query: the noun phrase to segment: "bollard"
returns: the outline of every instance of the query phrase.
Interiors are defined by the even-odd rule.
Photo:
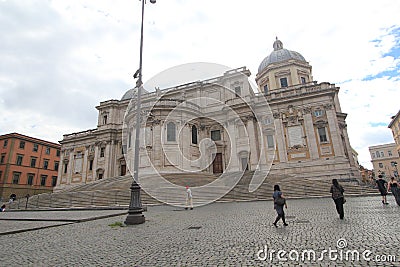
[[[28,205],[28,201],[30,196],[29,194],[26,194],[25,198],[26,196],[26,202],[25,209],[27,210]]]

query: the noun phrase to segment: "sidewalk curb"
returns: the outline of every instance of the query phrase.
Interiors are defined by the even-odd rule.
[[[128,214],[128,211],[124,211],[124,212],[112,214],[97,216],[88,218],[80,219],[45,219],[23,218],[19,219],[5,218],[0,218],[0,221],[30,221],[51,222],[65,222],[60,224],[54,225],[43,226],[39,227],[35,227],[27,229],[14,230],[0,233],[0,236],[32,231],[49,228],[54,227],[62,226],[70,224],[79,223],[97,220],[106,218],[119,216],[123,215]]]

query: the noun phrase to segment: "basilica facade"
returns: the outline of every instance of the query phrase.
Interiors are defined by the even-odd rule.
[[[142,121],[140,127],[139,159],[140,174],[152,173],[203,172],[218,175],[231,172],[260,171],[291,175],[300,179],[304,177],[321,179],[344,178],[359,178],[358,168],[353,157],[347,130],[346,119],[347,114],[342,112],[338,96],[339,88],[328,82],[319,83],[313,80],[311,66],[300,53],[283,48],[282,42],[277,39],[273,45],[273,50],[260,64],[256,77],[257,90],[253,90],[249,81],[250,71],[245,67],[229,70],[217,77],[175,86],[161,90],[157,88],[154,92],[142,91]],[[133,166],[132,158],[135,141],[136,94],[137,88],[127,91],[120,100],[110,100],[102,102],[97,106],[98,114],[97,128],[81,132],[64,135],[61,145],[61,165],[58,177],[57,188],[61,189],[71,185],[81,184],[126,174]]]

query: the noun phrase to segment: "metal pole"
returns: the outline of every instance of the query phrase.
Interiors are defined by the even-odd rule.
[[[140,224],[145,222],[145,218],[143,214],[142,215],[143,210],[141,200],[140,191],[140,187],[138,183],[139,173],[139,147],[140,127],[141,117],[140,119],[141,111],[142,71],[143,42],[143,32],[144,10],[145,0],[142,0],[142,7],[141,28],[140,51],[139,73],[137,83],[136,85],[137,89],[136,117],[136,124],[134,156],[134,175],[132,183],[130,188],[131,192],[131,196],[129,208],[127,217],[124,223],[130,225]]]

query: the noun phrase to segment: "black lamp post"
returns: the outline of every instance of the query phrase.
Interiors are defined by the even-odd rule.
[[[134,78],[138,78],[136,85],[137,89],[136,118],[135,138],[134,159],[134,174],[132,183],[130,188],[131,192],[131,196],[127,219],[123,222],[127,225],[131,225],[140,224],[145,222],[145,218],[143,214],[142,215],[143,210],[141,201],[140,190],[141,190],[140,186],[137,182],[139,177],[139,150],[140,124],[141,120],[140,116],[141,112],[141,93],[143,85],[142,76],[142,66],[143,44],[143,30],[144,8],[146,0],[142,0],[141,32],[140,47],[140,59],[139,68],[137,72],[135,73]],[[156,0],[149,0],[152,4],[156,3]]]

